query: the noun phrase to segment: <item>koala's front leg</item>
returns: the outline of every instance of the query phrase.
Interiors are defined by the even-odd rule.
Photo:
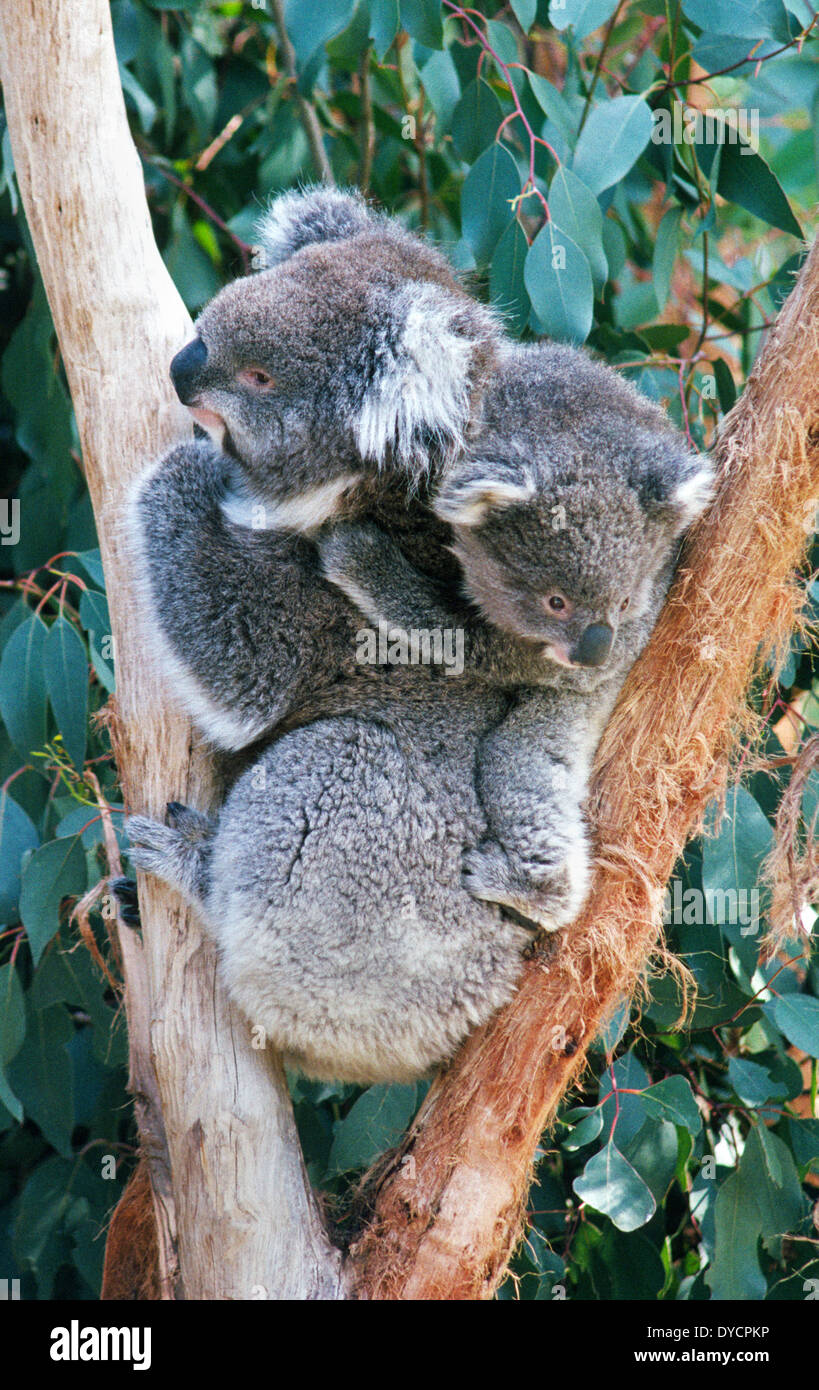
[[[369,621],[406,633],[434,629],[460,632],[463,636],[465,661],[470,672],[493,687],[518,686],[542,668],[534,643],[522,644],[509,634],[492,627],[479,613],[457,608],[443,587],[411,565],[393,539],[375,524],[343,521],[328,527],[317,543],[324,576],[338,588]]]
[[[246,528],[232,521],[224,505],[231,492],[232,466],[209,440],[195,439],[179,444],[152,470],[139,480],[127,516],[129,541],[147,621],[143,638],[156,650],[172,690],[197,725],[218,748],[238,751],[263,735],[315,689],[317,674],[328,667],[328,645],[340,605],[317,575],[310,545],[292,534]]]
[[[344,521],[329,526],[317,542],[324,576],[345,594],[359,611],[373,623],[382,623],[401,630],[455,627],[460,622],[438,585],[413,567],[390,536],[375,524]]]
[[[547,931],[557,930],[575,918],[587,895],[590,879],[590,846],[583,810],[597,722],[582,696],[574,692],[540,690],[521,700],[504,721],[484,739],[478,754],[477,786],[488,824],[488,834],[478,846],[464,851],[463,884],[475,898],[500,903]]]

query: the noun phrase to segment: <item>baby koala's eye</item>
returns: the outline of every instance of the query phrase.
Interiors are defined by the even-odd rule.
[[[252,367],[241,370],[238,375],[241,381],[257,390],[266,391],[274,389],[276,385],[275,379],[268,373],[260,368]]]
[[[546,598],[545,603],[549,611],[556,616],[563,618],[567,618],[570,616],[571,606],[568,600],[561,593],[553,593]]]
[[[620,612],[622,613],[626,612],[630,605],[630,597],[626,596],[622,601],[620,605]]]

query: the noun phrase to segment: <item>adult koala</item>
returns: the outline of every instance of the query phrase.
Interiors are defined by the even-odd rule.
[[[382,682],[391,672],[361,668],[355,661],[356,614],[323,582],[311,538],[329,518],[369,514],[410,541],[411,552],[435,572],[453,579],[458,568],[444,549],[449,531],[423,503],[464,444],[480,413],[480,398],[502,340],[493,317],[461,290],[444,258],[386,217],[371,213],[359,196],[319,189],[276,199],[260,226],[262,272],[231,283],[207,306],[196,322],[196,338],[173,359],[171,373],[178,395],[212,437],[179,444],[139,483],[128,529],[154,639],[177,695],[198,727],[217,747],[237,750],[268,733],[303,702],[338,682],[341,673]]]
[[[232,788],[215,822],[172,802],[166,826],[136,816],[129,823],[137,865],[160,875],[196,903],[218,943],[224,978],[238,1004],[295,1065],[312,1074],[368,1081],[416,1077],[443,1059],[512,992],[530,935],[519,919],[550,929],[570,919],[586,891],[588,855],[582,809],[591,752],[628,667],[645,641],[670,578],[676,539],[703,502],[708,469],[688,455],[662,414],[607,370],[569,349],[504,345],[490,316],[465,296],[439,255],[345,194],[317,192],[276,202],[261,236],[270,270],[227,287],[199,318],[196,340],[175,359],[172,372],[180,396],[220,441],[179,445],[140,487],[131,522],[147,603],[182,700],[203,731],[222,748],[277,734]],[[440,669],[355,663],[357,617],[339,589],[369,616],[412,628],[455,627],[464,632],[468,660],[463,674],[452,680]],[[444,545],[455,540],[465,597]]]

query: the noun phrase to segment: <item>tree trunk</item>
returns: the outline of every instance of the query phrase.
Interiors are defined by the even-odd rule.
[[[203,807],[212,793],[208,763],[150,661],[151,633],[140,630],[119,522],[128,487],[146,465],[191,428],[170,387],[167,363],[190,336],[191,323],[154,244],[139,161],[127,127],[107,0],[0,0],[0,73],[19,186],[69,380],[103,555],[116,651],[117,697],[111,732],[128,807],[161,814],[170,795]],[[175,895],[153,880],[139,884],[144,939],[122,926],[132,1075],[160,1234],[160,1272],[164,1296],[223,1299],[270,1296],[296,1298],[338,1296],[340,1259],[327,1240],[308,1186],[282,1070],[251,1047],[249,1027],[230,1007],[216,977],[214,953]]]
[[[723,422],[715,452],[720,469],[718,499],[691,535],[684,563],[652,638],[629,678],[598,752],[591,812],[597,827],[598,867],[590,900],[578,921],[553,941],[549,958],[531,964],[515,1000],[467,1043],[443,1078],[432,1089],[400,1156],[414,1163],[394,1161],[374,1179],[374,1215],[351,1254],[358,1296],[379,1299],[472,1299],[492,1296],[518,1238],[536,1145],[566,1090],[583,1068],[587,1047],[620,1002],[631,994],[658,940],[662,890],[686,841],[701,825],[706,802],[725,785],[728,762],[740,731],[753,727],[744,697],[760,651],[768,655],[790,631],[805,595],[792,578],[803,557],[819,503],[819,248],[816,244],[768,339],[741,398]]]

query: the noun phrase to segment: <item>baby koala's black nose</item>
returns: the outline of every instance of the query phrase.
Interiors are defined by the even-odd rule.
[[[197,337],[176,354],[171,363],[170,374],[176,392],[183,404],[190,405],[201,387],[201,374],[207,362],[208,355],[206,346],[201,338]]]
[[[584,666],[594,667],[603,665],[610,654],[614,638],[614,631],[612,627],[604,623],[590,625],[586,628],[571,654],[573,661]]]

